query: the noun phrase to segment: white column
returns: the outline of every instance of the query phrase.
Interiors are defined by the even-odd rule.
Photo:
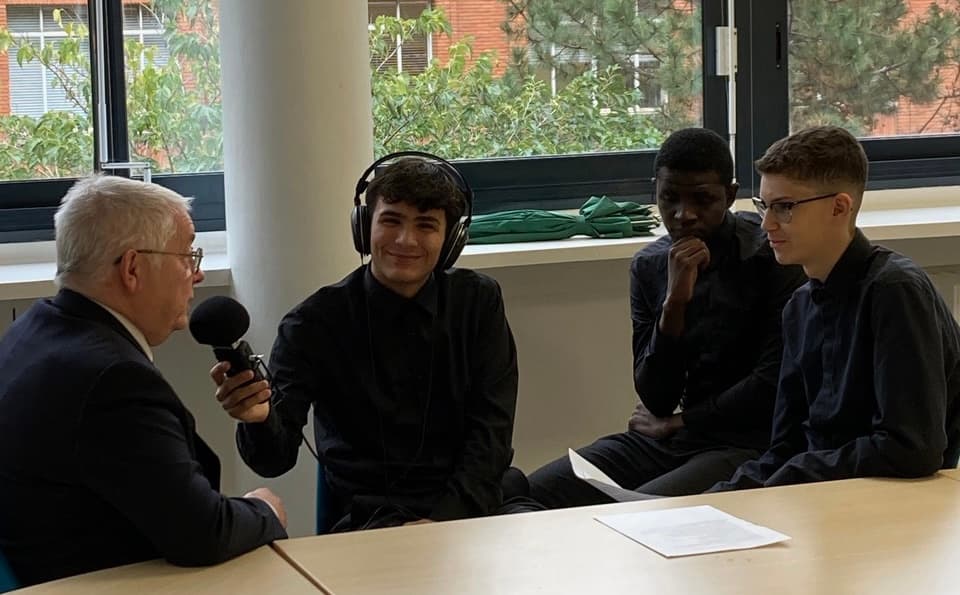
[[[247,338],[256,351],[269,352],[281,317],[315,289],[338,280],[359,263],[359,256],[353,251],[348,221],[356,179],[373,158],[366,1],[348,0],[221,0],[221,44],[227,241],[236,298],[250,311],[252,323]],[[297,468],[273,486],[287,504],[293,535],[313,532],[316,464],[303,448]],[[261,484],[238,459],[237,490]]]

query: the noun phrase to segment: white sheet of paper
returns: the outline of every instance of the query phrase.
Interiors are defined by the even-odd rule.
[[[666,557],[674,557],[755,548],[789,540],[788,536],[768,528],[754,524],[721,511],[711,506],[704,505],[633,513],[597,516],[596,520],[616,531]]]
[[[574,474],[579,478],[606,494],[618,502],[635,501],[654,499],[661,497],[625,489],[620,486],[599,469],[572,449],[568,449],[568,454]]]

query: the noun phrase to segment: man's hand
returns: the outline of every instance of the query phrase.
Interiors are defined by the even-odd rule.
[[[256,498],[268,503],[272,507],[284,529],[287,527],[287,516],[284,507],[280,498],[269,489],[265,487],[260,487],[244,495],[244,498]]]
[[[230,416],[242,422],[253,423],[259,423],[265,421],[269,415],[271,390],[266,380],[244,385],[252,380],[255,374],[250,370],[246,370],[232,377],[228,377],[226,373],[230,367],[229,362],[220,362],[211,369],[210,375],[217,387],[215,394],[217,399]]]
[[[666,438],[672,435],[684,425],[680,414],[676,414],[666,417],[656,417],[645,407],[642,401],[639,400],[636,408],[628,423],[628,429],[656,439],[661,439]]]
[[[668,304],[675,306],[686,306],[692,298],[695,284],[699,273],[710,264],[710,252],[704,241],[694,236],[687,236],[674,243],[669,251],[668,268],[668,286],[666,300]]]

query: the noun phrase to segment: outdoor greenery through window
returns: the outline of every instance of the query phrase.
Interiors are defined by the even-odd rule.
[[[737,171],[743,193],[756,192],[750,164],[776,139],[810,124],[840,124],[862,138],[871,162],[871,187],[960,184],[960,0],[354,0],[367,3],[375,155],[406,149],[426,150],[457,161],[475,190],[477,213],[516,208],[578,208],[591,194],[649,202],[653,153],[670,132],[686,126],[704,126],[728,134],[728,80],[717,71],[715,28],[725,25],[731,1],[735,6],[739,40],[736,94]],[[95,144],[114,161],[149,161],[157,182],[196,197],[194,217],[198,230],[224,229],[218,0],[105,0],[110,17],[105,43],[108,53],[109,142],[94,138],[88,2],[83,0],[0,0],[0,242],[51,238],[53,212],[70,179],[96,170]]]
[[[0,0],[0,80],[9,82],[0,86],[0,180],[73,177],[88,174],[94,169],[88,13],[86,3],[27,5]],[[217,3],[212,0],[155,0],[123,3],[123,25],[130,160],[151,162],[154,172],[192,172],[222,169],[222,135],[220,97],[219,37]]]
[[[674,0],[498,0],[468,3],[436,0],[416,17],[402,17],[404,8],[417,3],[398,1],[370,2],[370,34],[376,154],[419,147],[454,159],[569,154],[656,148],[672,130],[701,123],[702,76],[699,2]],[[407,49],[431,48],[432,60],[422,69],[397,68],[398,59]]]
[[[811,125],[826,124],[843,126],[860,137],[960,133],[960,0],[791,0],[789,31],[791,130],[797,130]]]

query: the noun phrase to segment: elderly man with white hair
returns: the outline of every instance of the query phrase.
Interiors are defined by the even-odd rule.
[[[264,487],[239,498],[229,498],[218,493],[220,467],[218,458],[196,433],[193,417],[153,363],[152,348],[186,325],[194,285],[203,280],[202,251],[192,247],[195,235],[187,199],[161,186],[97,174],[74,184],[55,215],[58,295],[39,301],[10,327],[0,343],[0,546],[21,584],[29,585],[84,572],[160,557],[181,565],[213,565],[285,536],[285,512],[279,499]]]

